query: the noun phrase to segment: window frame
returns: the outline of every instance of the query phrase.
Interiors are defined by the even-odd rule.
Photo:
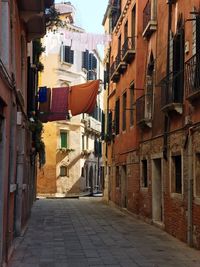
[[[170,156],[170,191],[172,195],[181,196],[182,196],[184,191],[183,188],[183,154],[180,152],[175,152],[177,153],[172,153]],[[177,189],[177,182],[176,165],[175,167],[176,162],[174,161],[176,157],[180,157],[181,161],[181,167],[180,165],[181,172],[180,174],[181,178],[180,185],[179,185],[181,189],[180,191],[178,190]]]
[[[127,92],[125,91],[122,96],[122,112],[123,116],[122,125],[122,131],[126,131],[127,124],[126,121],[126,116],[127,102]]]
[[[144,189],[148,189],[149,183],[149,179],[148,164],[149,166],[148,159],[146,158],[142,158],[140,162],[141,164],[140,171],[141,169],[141,176],[140,180],[141,188]],[[144,166],[145,168],[145,174],[144,171]],[[146,163],[145,165],[143,164]]]
[[[69,170],[67,166],[65,166],[61,165],[59,171],[59,176],[62,177],[68,177],[69,175]],[[63,175],[62,170],[64,170],[64,174]]]
[[[194,195],[195,198],[200,199],[200,174],[199,177],[199,182],[198,180],[199,187],[199,191],[197,194],[197,157],[199,157],[199,172],[200,170],[200,152],[195,152],[194,157],[194,183],[193,187]]]
[[[61,149],[65,149],[69,148],[69,132],[64,130],[60,130],[59,142],[59,146]],[[66,134],[66,146],[62,146],[62,135],[65,134]]]

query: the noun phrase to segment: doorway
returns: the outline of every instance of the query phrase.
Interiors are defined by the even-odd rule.
[[[93,185],[94,187],[93,182],[93,168],[94,167],[90,166],[89,175],[89,180],[90,194],[93,195]]]
[[[162,170],[162,162],[161,158],[157,158],[159,159],[153,159],[152,162],[152,217],[153,221],[162,223],[161,222],[163,221],[163,193]]]
[[[121,168],[121,204],[122,208],[127,208],[127,200],[128,202],[127,195],[127,172],[126,165],[123,165]]]

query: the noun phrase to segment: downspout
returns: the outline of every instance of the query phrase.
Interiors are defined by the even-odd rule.
[[[105,153],[107,165],[106,168],[107,168],[106,172],[107,176],[107,181],[108,193],[107,191],[108,197],[108,202],[110,199],[110,186],[108,166],[108,141],[106,141],[106,153]],[[107,96],[107,105],[106,109],[107,111],[106,128],[106,135],[108,132],[108,126],[109,110],[109,101],[110,85],[110,76],[108,73],[108,79]],[[110,64],[111,60],[110,62],[111,52],[111,47],[109,47],[108,58],[109,74],[110,72]]]
[[[193,194],[193,170],[192,165],[193,160],[192,155],[193,150],[192,149],[192,133],[193,127],[191,127],[189,128],[188,139],[188,207],[187,230],[187,242],[189,246],[192,246],[193,244],[193,223],[192,216]]]

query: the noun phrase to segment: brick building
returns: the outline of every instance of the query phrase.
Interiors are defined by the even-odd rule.
[[[108,95],[108,123],[106,139],[107,143],[107,158],[109,173],[108,189],[110,201],[137,214],[141,217],[161,227],[173,236],[200,249],[200,189],[199,164],[200,160],[199,147],[199,127],[200,117],[199,108],[200,74],[198,64],[200,39],[200,24],[199,1],[188,1],[181,0],[173,1],[150,0],[142,1],[121,1],[110,1],[105,15],[110,21],[110,29],[112,36],[109,61],[110,69],[109,82],[107,87]]]
[[[36,158],[32,151],[32,134],[29,128],[29,120],[31,113],[34,109],[35,95],[37,84],[37,69],[34,63],[33,55],[34,56],[32,43],[33,39],[39,38],[45,34],[45,9],[50,7],[53,3],[53,0],[26,1],[24,0],[9,0],[0,2],[1,21],[0,26],[1,31],[0,36],[0,266],[3,266],[11,254],[14,247],[14,241],[16,237],[21,235],[25,228],[30,214],[32,204],[35,198],[35,168]]]

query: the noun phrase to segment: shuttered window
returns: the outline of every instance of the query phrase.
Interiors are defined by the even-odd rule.
[[[115,134],[117,135],[119,134],[120,122],[120,102],[119,98],[116,102],[115,109]]]
[[[93,53],[89,53],[89,51],[87,50],[84,52],[82,52],[82,68],[83,68],[89,71],[92,70],[96,70],[97,66],[97,60]]]
[[[63,148],[67,148],[68,146],[68,133],[66,132],[60,132],[60,147]]]
[[[82,68],[86,69],[87,70],[88,70],[89,62],[89,51],[87,50],[83,52],[82,53]]]
[[[174,37],[173,48],[173,80],[174,78],[173,85],[173,98],[175,102],[182,102],[183,98],[183,94],[184,72],[183,73],[184,65],[184,30],[183,28],[179,28],[177,33]]]
[[[61,60],[64,62],[72,64],[74,63],[74,51],[70,49],[72,48],[69,46],[62,46],[61,49]]]

